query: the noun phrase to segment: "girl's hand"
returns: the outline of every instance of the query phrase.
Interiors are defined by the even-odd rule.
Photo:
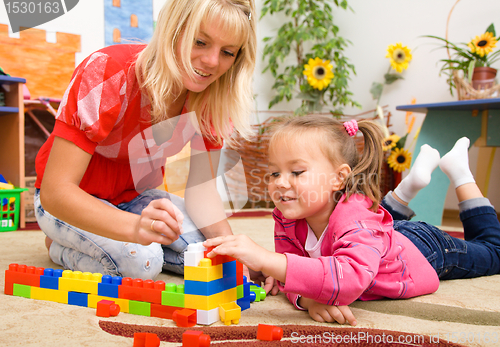
[[[177,240],[182,231],[183,214],[169,199],[158,199],[150,202],[150,203],[142,212],[136,230],[136,243],[144,245],[148,245],[154,242],[168,245]]]
[[[355,317],[348,306],[335,306],[323,304],[319,303],[314,300],[307,298],[301,297],[298,302],[299,306],[308,309],[309,314],[315,321],[322,322],[333,322],[335,321],[341,324],[349,323],[350,325],[355,326],[357,322]]]
[[[257,272],[252,270],[250,271],[251,279],[252,281],[262,287],[266,292],[266,294],[277,295],[279,291],[279,286],[278,288],[277,282],[274,278],[265,274],[261,272]]]
[[[247,236],[245,235],[227,235],[206,240],[203,244],[206,248],[215,247],[212,251],[207,254],[207,257],[211,258],[217,255],[227,255],[235,258],[252,270],[259,271],[263,268],[266,257],[266,255],[270,252],[258,245]]]

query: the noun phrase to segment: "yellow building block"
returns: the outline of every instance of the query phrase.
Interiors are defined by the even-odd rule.
[[[98,283],[101,283],[102,274],[98,273],[83,272],[77,271],[66,270],[62,272],[62,276],[59,280],[59,290],[70,291],[92,294],[98,294]]]
[[[208,296],[185,294],[184,301],[185,299],[185,308],[196,309],[208,311],[218,307],[221,304],[228,303],[227,298],[236,298],[236,287],[210,296]]]
[[[184,280],[188,280],[204,282],[208,282],[219,279],[223,277],[223,269],[222,264],[217,265],[213,266],[211,261],[209,258],[205,258],[200,261],[199,266],[195,267],[191,266],[184,266]]]
[[[39,300],[51,301],[61,303],[68,304],[68,293],[67,291],[35,287],[31,287],[31,298]]]
[[[219,306],[219,313],[222,323],[223,321],[225,325],[230,325],[231,323],[236,324],[238,324],[241,317],[241,308],[234,301],[232,302],[221,304]]]
[[[106,300],[113,301],[120,307],[120,311],[122,312],[129,313],[129,300],[127,299],[118,298],[114,298],[96,295],[94,294],[89,294],[88,297],[88,307],[95,308],[97,308],[97,303],[102,300]]]

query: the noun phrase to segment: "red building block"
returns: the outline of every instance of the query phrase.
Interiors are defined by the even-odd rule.
[[[179,310],[179,307],[169,306],[158,304],[151,303],[151,317],[155,317],[167,319],[172,319],[173,315],[175,311]]]
[[[161,304],[162,294],[161,294],[165,289],[165,281],[155,281],[151,280],[133,279],[129,277],[122,278],[122,284],[118,288],[118,294],[119,298],[152,303]]]
[[[236,260],[235,258],[225,255],[216,255],[215,257],[211,258],[213,266]],[[211,247],[204,251],[204,257],[207,258],[207,254],[215,248],[216,247]]]
[[[282,328],[270,325],[260,324],[258,325],[257,338],[258,340],[273,341],[280,341],[283,336],[283,332]]]
[[[9,269],[5,271],[5,282],[4,293],[8,295],[13,295],[13,283],[21,284],[29,286],[40,287],[40,277],[44,272],[44,268],[36,268],[33,266],[19,265],[14,263],[9,265]]]
[[[159,347],[160,345],[160,340],[156,334],[152,333],[134,333],[134,340],[133,347]]]
[[[181,345],[184,347],[207,347],[209,346],[211,341],[210,336],[205,334],[201,331],[186,330],[183,334],[182,339],[183,344]]]
[[[237,261],[236,262],[236,278],[237,282],[236,285],[238,286],[243,284],[244,283],[243,278],[243,265],[241,262]]]
[[[120,307],[113,301],[107,300],[100,300],[97,304],[96,315],[100,317],[105,317],[116,316],[118,315],[120,311]]]
[[[174,311],[172,318],[177,325],[177,326],[182,327],[191,327],[195,325],[196,325],[197,321],[196,311],[191,309],[185,309],[179,310]]]

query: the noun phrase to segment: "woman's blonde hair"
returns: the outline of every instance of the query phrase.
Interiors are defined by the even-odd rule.
[[[278,143],[285,143],[289,144],[295,142],[297,138],[307,132],[314,131],[314,136],[322,151],[335,167],[345,163],[349,165],[352,171],[345,179],[346,202],[355,193],[363,194],[372,200],[371,210],[377,211],[382,194],[380,188],[380,177],[383,158],[383,152],[382,148],[383,134],[379,125],[371,121],[359,121],[358,126],[364,138],[364,147],[361,154],[358,150],[354,138],[348,134],[342,122],[327,116],[317,115],[306,115],[308,116],[290,118],[286,119],[275,127],[269,143],[269,152]]]
[[[242,45],[231,68],[217,80],[200,93],[189,92],[189,111],[195,112],[203,134],[221,143],[222,139],[230,140],[231,124],[245,139],[251,135],[249,118],[252,107],[252,77],[255,65],[257,44],[256,29],[257,19],[254,0],[169,0],[160,11],[154,33],[150,43],[139,55],[136,64],[136,73],[141,87],[152,101],[152,120],[154,124],[166,119],[171,101],[181,95],[176,94],[183,88],[181,73],[182,69],[194,77],[194,73],[191,63],[191,52],[195,39],[199,33],[202,22],[209,23],[216,21],[224,31],[234,33],[236,37],[241,38]],[[176,57],[176,46],[180,44],[180,57]],[[212,127],[216,134],[212,133]]]

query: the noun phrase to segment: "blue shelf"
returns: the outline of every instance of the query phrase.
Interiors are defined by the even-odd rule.
[[[468,100],[448,102],[439,103],[407,105],[397,106],[395,110],[408,111],[412,111],[422,113],[426,113],[430,110],[437,110],[460,111],[479,110],[496,109],[500,109],[500,98],[491,98],[489,99],[482,99]]]
[[[0,106],[0,114],[13,113],[17,113],[19,112],[19,108],[17,107]]]
[[[21,82],[22,83],[26,83],[26,79],[17,77],[13,77],[4,75],[0,75],[0,85],[7,84],[12,84]]]

